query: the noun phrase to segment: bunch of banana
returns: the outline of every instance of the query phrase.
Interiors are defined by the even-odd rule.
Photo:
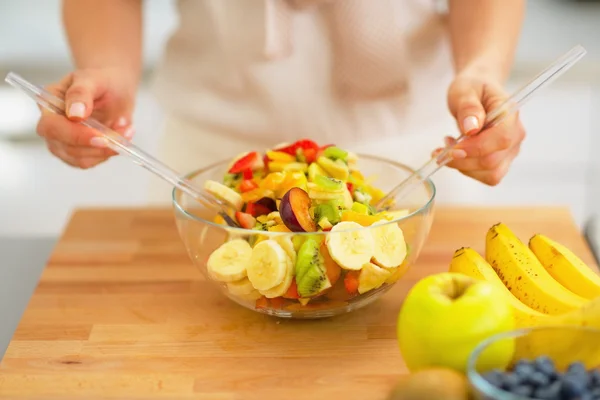
[[[461,273],[477,279],[485,280],[500,288],[506,300],[513,308],[517,327],[577,325],[600,328],[600,277],[566,247],[542,235],[534,235],[527,246],[505,225],[500,223],[490,227],[486,237],[486,251],[485,258],[471,248],[461,248],[455,252],[450,264],[450,271]]]

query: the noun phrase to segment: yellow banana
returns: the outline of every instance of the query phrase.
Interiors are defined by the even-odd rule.
[[[541,330],[535,330],[517,341],[515,359],[524,358],[532,358],[544,353],[556,362],[558,368],[565,368],[574,359],[583,360],[589,368],[595,367],[600,364],[600,346],[598,346],[598,336],[596,329],[600,329],[600,296],[577,309],[562,315],[550,315],[544,322]],[[596,330],[576,329],[560,329],[564,327],[572,327],[595,328]]]
[[[533,309],[524,304],[509,291],[489,264],[478,252],[471,248],[461,248],[455,252],[450,264],[450,272],[455,272],[464,274],[476,279],[485,280],[490,283],[499,288],[500,291],[505,294],[506,299],[512,307],[516,325],[518,328],[531,327],[542,323],[549,318],[549,316]]]
[[[552,240],[544,235],[538,234],[532,237],[529,242],[529,247],[542,264],[545,269],[552,277],[566,288],[578,295],[588,299],[592,299],[600,296],[600,277],[579,258],[565,246]]]
[[[556,281],[545,269],[530,249],[522,242],[516,236],[505,224],[499,223],[489,229],[486,236],[486,259],[510,292],[522,302],[531,308],[545,314],[562,314],[581,307],[587,300],[571,292]]]

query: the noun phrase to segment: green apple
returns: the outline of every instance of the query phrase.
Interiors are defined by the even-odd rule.
[[[429,276],[416,283],[408,293],[399,314],[397,324],[398,343],[404,360],[408,369],[414,371],[432,367],[444,367],[453,369],[464,373],[469,355],[480,342],[492,335],[514,329],[515,323],[512,309],[498,289],[486,281],[475,279],[463,274],[446,272]],[[514,353],[514,342],[510,340],[503,340],[489,347],[482,355],[477,368],[501,368],[508,365]]]

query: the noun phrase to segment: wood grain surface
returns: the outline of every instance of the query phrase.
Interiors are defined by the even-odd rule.
[[[406,291],[420,278],[428,274],[445,271],[455,249],[468,245],[483,252],[485,233],[492,224],[503,221],[524,240],[540,231],[570,247],[591,265],[595,265],[591,254],[567,210],[552,208],[446,208],[439,207],[428,240],[416,265],[383,298],[361,310],[327,320],[299,321],[277,319],[259,314],[234,304],[204,280],[189,259],[179,239],[171,210],[79,210],[74,215],[49,261],[0,367],[0,398],[55,399],[85,398],[162,399],[333,399],[383,399],[405,369],[396,341],[396,318]]]

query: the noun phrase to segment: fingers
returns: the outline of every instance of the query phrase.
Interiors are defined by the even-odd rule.
[[[466,135],[473,135],[479,132],[484,122],[486,113],[481,101],[482,93],[479,92],[480,87],[472,85],[467,82],[463,83],[459,82],[452,87],[449,93],[448,101],[451,113],[455,116],[461,132]]]
[[[109,158],[115,154],[107,149],[97,149],[85,147],[70,146],[58,141],[48,140],[47,143],[47,147],[52,154],[67,164],[74,167],[84,169],[91,168],[106,161]]]
[[[467,157],[480,158],[484,163],[491,160],[487,160],[488,156],[493,159],[493,154],[497,152],[509,149],[522,142],[525,137],[525,131],[518,119],[518,116],[515,116],[501,124],[487,129],[479,135],[467,138],[456,146],[457,149],[462,149],[467,153]]]
[[[40,119],[37,125],[37,133],[44,138],[51,141],[58,141],[71,146],[91,146],[91,139],[95,137],[96,135],[93,130],[75,122],[70,121],[62,116],[44,110]]]
[[[498,166],[490,170],[468,171],[460,171],[465,175],[477,180],[490,186],[495,186],[499,184],[508,172],[513,161],[518,155],[520,151],[520,145],[518,145],[506,152],[505,156],[501,160]]]
[[[102,80],[96,79],[89,73],[82,71],[77,71],[70,75],[64,83],[67,88],[64,95],[65,99],[66,111],[68,118],[77,121],[87,118],[92,113],[94,106],[94,100],[102,94],[104,90],[102,86]]]

